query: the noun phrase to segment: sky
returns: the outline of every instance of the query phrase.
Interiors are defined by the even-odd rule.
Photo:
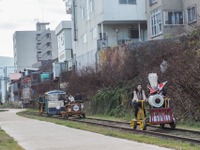
[[[70,16],[66,14],[65,7],[65,3],[61,0],[0,0],[0,56],[6,56],[13,57],[13,35],[15,31],[35,31],[36,29],[36,24],[38,21],[41,22],[50,22],[50,25],[48,26],[51,30],[55,30],[56,26],[62,21],[66,20],[70,20]]]

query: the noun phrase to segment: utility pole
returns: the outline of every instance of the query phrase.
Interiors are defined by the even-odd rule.
[[[7,79],[8,81],[7,74],[7,67],[3,67],[2,70],[3,68],[3,75],[1,79],[2,94],[2,102],[3,104],[6,100],[7,94]]]

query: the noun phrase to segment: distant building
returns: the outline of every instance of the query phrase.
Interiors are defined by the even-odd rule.
[[[14,66],[14,58],[12,57],[0,56],[0,67],[10,66]]]
[[[111,47],[128,42],[147,41],[147,26],[145,10],[145,0],[99,0],[87,0],[81,1],[69,0],[65,0],[66,7],[67,13],[72,14],[72,20],[73,22],[72,27],[75,44],[73,51],[76,56],[75,59],[77,63],[77,69],[90,65],[95,66],[96,63],[98,63],[98,52],[107,47]]]
[[[7,98],[7,94],[8,88],[7,88],[9,85],[9,81],[8,83],[9,79],[10,73],[13,73],[14,71],[14,58],[10,57],[8,57],[0,56],[0,99],[2,102],[6,102],[5,101]]]
[[[33,64],[37,62],[36,44],[36,31],[16,31],[13,36],[13,41],[14,59],[14,65],[16,68],[16,72],[18,72],[24,70],[24,68],[31,68]]]
[[[10,76],[10,89],[9,91],[10,93],[9,92],[10,98],[11,101],[19,100],[19,91],[18,93],[19,89],[18,87],[19,85],[19,81],[18,81],[22,76],[22,74],[18,73],[11,73]]]
[[[37,33],[35,39],[36,37],[36,41],[35,45],[37,54],[37,60],[35,64],[33,64],[33,67],[38,68],[42,67],[44,65],[48,65],[48,61],[50,61],[57,58],[58,56],[57,37],[56,39],[55,31],[48,28],[45,26],[49,25],[49,23],[43,22],[42,23],[38,22],[36,25]]]
[[[39,23],[39,21],[36,25],[36,31],[16,31],[13,36],[13,40],[14,60],[14,64],[16,68],[16,72],[23,71],[25,67],[26,68],[31,68],[31,67],[35,68],[39,68],[43,65],[48,65],[48,61],[52,61],[50,60],[55,59],[58,57],[57,46],[57,40],[55,35],[55,31],[52,31],[48,28],[47,30],[46,26],[50,24],[48,23]]]

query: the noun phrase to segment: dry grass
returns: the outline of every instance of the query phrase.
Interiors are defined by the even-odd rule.
[[[23,148],[16,143],[18,142],[15,142],[13,138],[12,138],[1,129],[0,130],[0,150],[23,150]]]

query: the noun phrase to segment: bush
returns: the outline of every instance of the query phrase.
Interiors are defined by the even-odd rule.
[[[21,106],[19,102],[17,101],[13,101],[15,102],[8,101],[10,102],[6,102],[2,104],[4,105],[0,105],[0,108],[21,108]]]
[[[130,105],[131,93],[133,89],[138,82],[144,87],[149,83],[147,78],[149,73],[154,72],[158,74],[159,79],[161,82],[166,80],[169,82],[166,86],[168,90],[168,95],[172,100],[172,107],[174,108],[175,116],[179,119],[183,119],[200,120],[200,76],[199,78],[200,71],[199,67],[200,61],[200,30],[198,27],[191,35],[179,37],[179,38],[159,40],[142,43],[138,43],[126,44],[118,47],[106,49],[98,52],[99,60],[99,64],[98,68],[90,66],[84,68],[78,72],[69,72],[62,74],[62,81],[68,83],[67,92],[74,94],[78,91],[83,95],[85,100],[91,101],[91,109],[87,109],[93,113],[97,113],[120,116],[131,110]],[[160,70],[160,64],[165,57],[167,59],[168,67],[166,72],[162,73]],[[42,90],[47,89],[44,85],[41,89]]]

